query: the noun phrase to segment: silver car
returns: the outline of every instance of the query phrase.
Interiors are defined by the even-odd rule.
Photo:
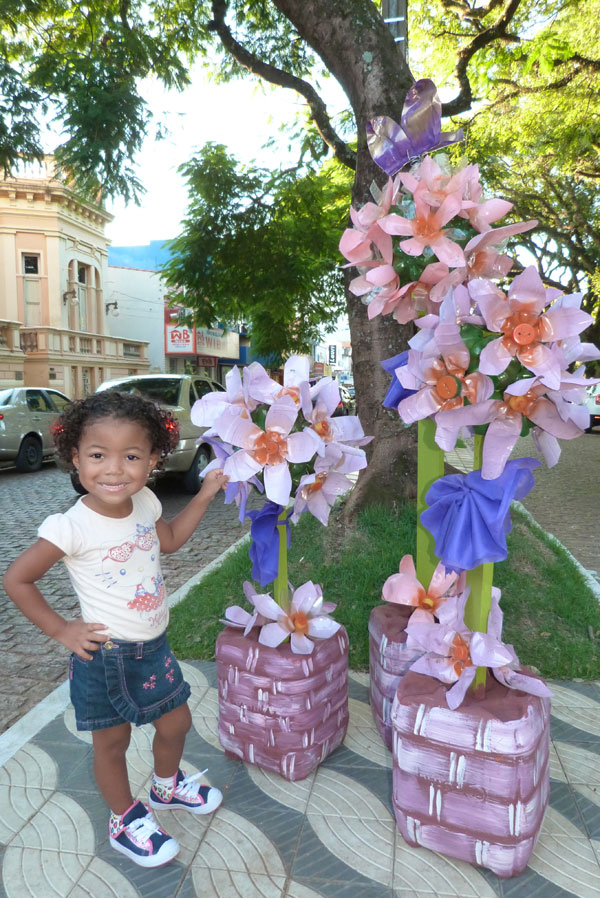
[[[0,463],[14,464],[19,472],[32,472],[40,469],[43,461],[53,459],[55,452],[51,432],[51,427],[57,416],[70,401],[65,395],[53,389],[34,387],[0,389]]]
[[[183,475],[183,483],[186,490],[191,493],[197,493],[202,483],[201,472],[215,455],[208,443],[198,442],[203,433],[209,428],[199,428],[191,422],[190,411],[196,401],[210,391],[224,391],[224,387],[218,382],[200,375],[156,374],[148,374],[108,381],[101,384],[96,392],[113,389],[126,393],[136,393],[152,400],[172,413],[178,422],[180,439],[175,451],[168,456],[161,470],[165,473],[174,473]]]

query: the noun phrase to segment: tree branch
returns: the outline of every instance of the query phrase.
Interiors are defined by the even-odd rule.
[[[495,23],[476,36],[464,47],[459,51],[457,63],[455,69],[455,73],[459,86],[459,92],[453,100],[442,105],[442,116],[448,116],[456,115],[470,109],[473,101],[470,82],[467,71],[471,58],[481,49],[499,39],[507,39],[507,29],[515,14],[522,0],[507,0],[504,10]],[[519,38],[515,35],[510,38],[518,42]]]
[[[303,96],[309,107],[311,116],[323,140],[333,151],[337,159],[353,171],[356,167],[356,154],[338,135],[332,125],[324,102],[309,83],[260,59],[240,44],[235,38],[225,20],[227,5],[226,0],[212,0],[213,21],[209,24],[209,28],[217,33],[224,47],[237,61],[242,66],[270,83],[293,90]]]

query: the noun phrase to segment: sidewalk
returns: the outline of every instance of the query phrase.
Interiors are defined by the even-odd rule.
[[[183,664],[192,692],[193,727],[186,744],[184,767],[188,773],[208,767],[207,781],[223,789],[224,805],[209,819],[158,812],[160,823],[181,843],[181,853],[173,863],[152,871],[139,868],[110,848],[107,838],[107,812],[93,784],[90,734],[76,732],[71,707],[65,707],[0,768],[1,898],[238,898],[433,898],[439,896],[470,898],[600,898],[600,685],[575,683],[554,684],[551,768],[551,801],[540,840],[527,871],[517,879],[501,880],[488,872],[422,850],[407,847],[395,827],[391,803],[391,757],[374,728],[368,703],[368,674],[350,675],[350,724],[345,743],[307,779],[296,784],[226,758],[218,743],[216,669],[213,662]],[[137,729],[127,757],[137,797],[147,796],[151,765],[151,726]],[[0,753],[4,750],[10,731],[0,738]],[[67,692],[54,697],[66,705]],[[39,719],[44,712],[43,702],[36,711]]]

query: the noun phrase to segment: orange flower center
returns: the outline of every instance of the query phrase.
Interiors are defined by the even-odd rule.
[[[299,611],[290,615],[289,618],[295,632],[305,635],[308,631],[308,616],[303,612]]]
[[[327,476],[325,472],[320,472],[322,473],[317,474],[313,483],[306,485],[305,489],[307,494],[318,492],[322,489],[325,482]]]
[[[539,398],[529,391],[524,395],[513,395],[506,393],[504,395],[504,401],[510,410],[521,414],[528,418],[532,413]]]
[[[521,347],[530,346],[534,343],[538,342],[540,338],[540,322],[539,317],[536,313],[523,310],[513,314],[506,319],[501,326],[501,330],[504,335],[503,339],[503,343],[508,350],[514,353]]]
[[[298,406],[300,402],[300,391],[299,387],[295,386],[289,387],[284,387],[277,393],[275,398],[277,399],[281,398],[285,396],[290,396]]]
[[[284,462],[287,456],[287,438],[277,431],[272,430],[268,430],[259,435],[255,442],[254,447],[251,453],[256,462],[262,466],[267,465],[275,465]]]
[[[413,224],[413,232],[415,236],[426,239],[435,237],[442,232],[436,220],[435,213],[430,212],[418,217]]]
[[[312,429],[320,436],[325,440],[331,440],[332,436],[332,430],[328,420],[325,419],[318,421],[314,424]]]
[[[460,634],[456,634],[453,639],[450,648],[450,659],[452,660],[455,673],[459,676],[465,668],[472,666],[472,662],[470,656],[469,647]]]
[[[418,601],[418,607],[429,612],[435,613],[441,602],[440,597],[439,599],[423,592],[419,594]]]
[[[438,381],[436,385],[436,390],[439,396],[444,400],[450,399],[456,396],[459,390],[459,384],[456,378],[450,375],[443,375]]]

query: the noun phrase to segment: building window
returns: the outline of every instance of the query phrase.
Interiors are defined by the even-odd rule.
[[[23,254],[22,258],[23,280],[24,320],[25,326],[33,326],[41,324],[40,285],[39,275],[40,267],[40,256],[37,254]]]
[[[87,266],[78,264],[77,269],[77,278],[78,282],[77,286],[78,296],[79,322],[79,329],[84,332],[89,331],[88,322],[88,289],[87,284],[89,279]]]
[[[23,274],[28,275],[39,275],[39,255],[23,255]]]

